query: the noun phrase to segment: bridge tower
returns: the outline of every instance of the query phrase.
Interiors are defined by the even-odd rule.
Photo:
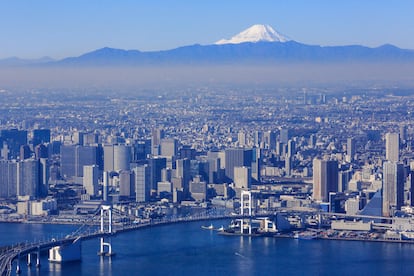
[[[251,221],[252,211],[252,196],[251,191],[244,191],[244,189],[241,193],[241,206],[240,208],[241,216],[249,216],[249,219],[247,220],[248,228],[248,234],[251,235],[252,233]],[[240,222],[240,231],[242,235],[244,232],[244,224],[245,220],[243,217]]]
[[[102,205],[101,208],[100,213],[101,223],[100,232],[102,235],[100,239],[100,250],[97,255],[106,256],[111,256],[115,254],[116,253],[112,252],[112,247],[110,241],[110,237],[106,237],[106,236],[110,236],[113,232],[112,231],[112,207],[109,205]]]

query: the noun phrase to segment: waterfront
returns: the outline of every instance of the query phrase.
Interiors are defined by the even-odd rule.
[[[188,223],[154,227],[120,234],[112,239],[115,256],[110,260],[106,258],[102,259],[96,255],[99,245],[98,240],[85,241],[82,246],[83,262],[59,264],[48,264],[46,255],[42,256],[42,266],[38,272],[33,266],[29,275],[186,275],[221,275],[225,274],[248,275],[267,275],[271,274],[286,275],[389,275],[411,275],[414,268],[412,260],[414,245],[410,244],[378,243],[351,241],[309,240],[281,239],[266,237],[219,236],[216,231],[204,230],[200,227],[211,222],[194,222]],[[66,234],[77,228],[67,225],[49,225],[0,223],[1,245],[19,241],[40,239],[60,232]],[[217,228],[229,221],[211,221]],[[28,275],[27,267],[22,265],[23,275]]]

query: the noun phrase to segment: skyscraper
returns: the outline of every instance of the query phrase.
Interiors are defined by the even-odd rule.
[[[251,167],[252,159],[253,156],[252,149],[234,148],[232,149],[226,149],[225,152],[225,174],[230,180],[234,180],[234,168],[236,167],[240,167],[244,166],[247,167]]]
[[[130,146],[124,145],[105,145],[104,148],[104,170],[107,171],[113,171],[130,170],[131,150]]]
[[[316,158],[313,161],[313,199],[318,201],[327,202],[328,198],[330,192],[338,192],[338,162],[335,160],[323,160]]]
[[[35,147],[40,144],[46,143],[50,143],[51,132],[50,129],[35,129],[34,131],[33,129],[33,134],[32,141],[33,147]]]
[[[17,194],[17,162],[13,161],[4,160],[0,160],[0,197],[2,198],[6,198],[15,197]]]
[[[133,169],[133,171],[135,175],[135,186],[136,202],[145,202],[149,201],[150,197],[150,188],[151,190],[150,184],[151,186],[150,179],[150,169],[148,165],[141,165],[143,166],[138,166]]]
[[[172,157],[177,155],[178,151],[178,139],[168,138],[166,139],[162,139],[161,142],[161,156],[168,156]]]
[[[397,133],[386,133],[385,137],[386,141],[386,160],[393,162],[398,162],[399,160],[399,134]]]
[[[241,167],[235,167],[234,170],[234,183],[236,188],[243,189],[249,189],[251,186],[251,169],[252,168],[243,166]]]
[[[347,149],[346,160],[347,162],[351,162],[355,159],[354,158],[356,151],[355,139],[353,138],[348,138],[347,141]]]
[[[383,216],[389,216],[393,215],[396,210],[400,210],[404,200],[404,168],[402,164],[396,162],[392,162],[388,161],[383,164],[383,186],[382,191],[383,199],[382,210]]]
[[[61,147],[61,175],[67,178],[76,177],[83,177],[83,166],[88,165],[97,165],[97,147],[94,146],[66,145]]]
[[[156,157],[148,160],[151,173],[150,177],[151,189],[156,190],[157,188],[157,183],[161,181],[161,173],[162,169],[165,169],[167,165],[167,160],[166,158]]]
[[[83,185],[86,190],[86,193],[92,196],[96,196],[98,193],[98,187],[99,169],[97,165],[87,165],[83,167],[84,172],[83,173]]]
[[[37,198],[40,194],[39,161],[32,159],[26,159],[17,163],[17,196],[31,196]]]

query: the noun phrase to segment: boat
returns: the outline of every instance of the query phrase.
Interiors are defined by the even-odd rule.
[[[202,229],[209,230],[214,230],[214,226],[211,224],[208,226],[201,226]]]
[[[224,226],[219,227],[221,228],[219,228],[215,230],[221,232],[225,231],[225,230]]]
[[[295,239],[308,240],[314,239],[318,238],[318,237],[317,233],[313,232],[304,232],[300,233],[296,233],[294,236]]]

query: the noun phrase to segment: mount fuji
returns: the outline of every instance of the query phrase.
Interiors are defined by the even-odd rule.
[[[274,30],[271,26],[267,25],[256,24],[234,36],[230,39],[224,39],[220,40],[215,43],[216,45],[229,44],[236,44],[248,42],[286,42],[292,40],[284,35]]]
[[[237,64],[250,65],[261,65],[300,64],[307,63],[321,64],[334,63],[373,63],[377,64],[394,63],[414,63],[414,50],[401,49],[392,45],[387,44],[374,48],[359,45],[339,46],[329,46],[309,45],[297,42],[274,30],[271,26],[256,24],[229,39],[223,39],[209,45],[202,45],[196,44],[163,51],[146,51],[115,49],[106,47],[75,57],[71,57],[56,61],[37,64],[43,66],[74,66],[78,67],[87,66],[144,66],[149,65],[153,66],[176,65],[231,65]],[[0,60],[0,66],[6,64]]]

